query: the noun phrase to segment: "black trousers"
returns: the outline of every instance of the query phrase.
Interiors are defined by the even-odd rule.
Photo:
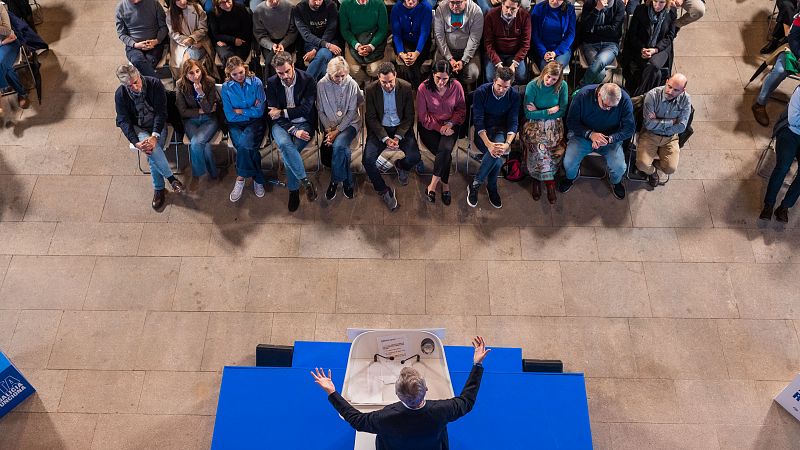
[[[423,127],[423,125],[418,123],[417,128],[419,135],[421,141],[429,151],[435,155],[433,175],[440,177],[443,183],[448,184],[452,158],[452,152],[456,142],[458,127],[455,127],[455,133],[450,136],[445,136],[436,131],[429,130]]]
[[[665,67],[668,63],[672,49],[670,48],[664,51],[654,54],[648,61],[637,55],[633,56],[628,66],[628,74],[626,77],[626,89],[632,97],[645,94],[652,89],[661,85],[661,69]]]

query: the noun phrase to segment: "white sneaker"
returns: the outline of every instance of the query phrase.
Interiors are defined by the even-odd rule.
[[[229,198],[231,202],[237,202],[242,196],[243,191],[245,182],[244,180],[237,180],[231,193]]]
[[[265,196],[265,186],[254,181],[254,190],[256,197],[261,198]]]

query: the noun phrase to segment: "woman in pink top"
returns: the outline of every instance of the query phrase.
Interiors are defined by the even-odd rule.
[[[451,67],[447,61],[440,60],[433,65],[429,78],[420,84],[416,98],[417,115],[419,122],[417,127],[422,144],[435,155],[434,171],[431,181],[426,190],[427,198],[431,203],[435,203],[435,192],[440,180],[442,185],[442,202],[446,205],[451,204],[451,195],[448,183],[452,157],[452,152],[458,137],[458,127],[464,123],[466,115],[466,107],[464,91],[460,83],[451,77]]]

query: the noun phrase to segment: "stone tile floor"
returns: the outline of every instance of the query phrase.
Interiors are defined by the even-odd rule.
[[[666,186],[653,191],[631,183],[626,201],[614,201],[603,182],[582,180],[553,207],[530,200],[527,184],[503,183],[504,209],[466,207],[463,175],[453,175],[455,204],[430,206],[421,198],[425,180],[414,176],[410,186],[397,190],[402,208],[389,214],[361,180],[356,199],[302,205],[297,215],[286,214],[286,191],[275,190],[259,201],[248,191],[238,206],[227,201],[231,178],[185,197],[169,196],[170,205],[160,215],[150,210],[150,179],[139,174],[113,119],[114,67],[125,60],[113,26],[114,0],[44,0],[42,33],[53,49],[43,60],[44,103],[14,115],[0,133],[0,345],[39,389],[38,395],[0,422],[0,449],[208,448],[222,368],[226,364],[251,364],[256,343],[288,344],[297,339],[344,340],[346,327],[448,327],[448,344],[464,344],[477,332],[493,345],[522,346],[526,357],[563,359],[568,370],[585,372],[595,444],[598,449],[791,449],[800,441],[800,426],[770,400],[800,368],[800,266],[798,260],[800,212],[786,227],[755,222],[764,185],[753,169],[771,131],[754,123],[749,108],[760,82],[742,89],[756,66],[772,2],[765,0],[708,0],[706,17],[680,31],[675,67],[687,74],[696,109],[695,135],[683,152],[680,170]],[[782,106],[774,101],[768,109],[774,119]],[[787,80],[779,92],[789,94],[795,85]]]

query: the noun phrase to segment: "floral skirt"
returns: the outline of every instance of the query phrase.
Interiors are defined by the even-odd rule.
[[[560,119],[555,119],[559,121],[558,126],[548,122],[556,122],[551,120],[545,121],[539,120],[529,121],[523,126],[522,139],[522,143],[526,156],[527,167],[530,175],[535,179],[542,181],[547,181],[554,180],[564,154],[566,146],[563,139],[542,139],[542,136],[549,134],[551,130],[544,130],[544,128],[561,128]]]

